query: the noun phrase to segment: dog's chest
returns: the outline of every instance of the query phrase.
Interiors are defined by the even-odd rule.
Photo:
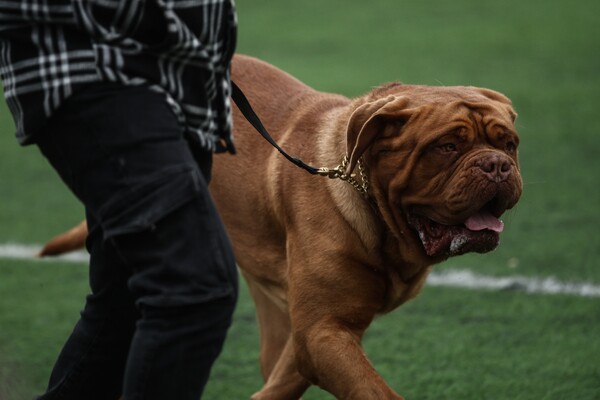
[[[433,267],[423,267],[417,274],[406,280],[402,279],[399,273],[393,272],[389,273],[388,282],[384,303],[380,313],[384,314],[390,312],[409,300],[417,296],[421,290],[426,281],[427,277]]]

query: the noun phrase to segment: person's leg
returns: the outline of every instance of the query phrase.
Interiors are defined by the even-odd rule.
[[[100,89],[80,97],[57,118],[48,138],[41,140],[40,147],[68,185],[86,206],[92,219],[97,220],[102,232],[102,249],[116,255],[129,274],[128,288],[141,310],[142,316],[138,323],[130,350],[124,387],[127,400],[160,398],[185,399],[199,398],[213,361],[220,351],[233,311],[237,294],[237,271],[227,236],[208,193],[205,177],[209,175],[210,153],[197,155],[201,168],[196,162],[176,120],[162,96],[145,89]],[[95,342],[76,339],[74,343],[68,343],[63,352],[74,353],[65,359],[81,359],[83,354],[94,352]],[[72,386],[63,382],[58,385],[64,389],[64,399],[82,398],[79,391],[65,389]],[[62,375],[78,376],[74,371],[80,367],[73,362],[62,368]],[[98,379],[103,381],[103,372],[98,372]],[[97,371],[89,365],[88,371]]]
[[[126,359],[139,313],[134,304],[133,296],[127,287],[127,280],[130,276],[129,272],[110,248],[103,248],[102,234],[99,229],[95,229],[93,221],[89,221],[90,231],[87,242],[87,246],[90,253],[90,285],[92,293],[86,297],[86,306],[81,313],[81,317],[63,348],[53,369],[49,382],[47,392],[39,399],[60,399],[83,398],[93,400],[101,400],[118,399],[122,392],[122,385]]]
[[[218,220],[203,201],[196,200],[182,207],[157,223],[153,230],[113,238],[115,244],[125,259],[137,260],[140,266],[130,280],[130,288],[138,295],[142,316],[138,323],[127,365],[124,393],[127,400],[176,399],[198,400],[208,378],[211,366],[221,350],[235,304],[235,297],[225,281],[235,282],[234,262]],[[184,221],[201,221],[196,224],[189,224]],[[188,286],[187,281],[195,282]]]

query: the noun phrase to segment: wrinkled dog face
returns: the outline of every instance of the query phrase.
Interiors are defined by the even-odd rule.
[[[369,141],[369,150],[365,155],[378,173],[372,178],[374,195],[385,219],[392,231],[402,235],[408,230],[418,237],[427,256],[438,259],[470,252],[487,252],[497,247],[503,227],[501,215],[516,204],[521,194],[522,185],[517,156],[519,140],[514,125],[515,114],[509,100],[501,94],[489,90],[469,87],[438,88],[417,86],[393,86],[395,107],[380,115],[378,124],[372,118],[373,129],[379,131]]]

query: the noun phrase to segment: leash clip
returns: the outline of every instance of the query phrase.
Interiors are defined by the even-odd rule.
[[[368,196],[368,191],[369,183],[365,169],[362,163],[362,158],[359,158],[357,165],[360,177],[360,181],[354,178],[357,176],[353,174],[348,175],[345,173],[346,167],[349,161],[347,155],[342,160],[341,164],[334,168],[321,167],[315,170],[318,175],[327,177],[331,179],[339,179],[349,183],[363,196]]]
[[[327,177],[331,179],[341,178],[342,174],[340,170],[340,166],[331,169],[326,167],[322,167],[317,169],[317,173],[318,175]]]

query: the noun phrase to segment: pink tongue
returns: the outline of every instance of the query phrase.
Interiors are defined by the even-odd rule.
[[[465,222],[465,226],[470,230],[475,231],[479,231],[487,229],[494,231],[499,233],[503,231],[504,226],[503,222],[488,212],[484,211],[480,211],[480,212],[468,218]]]

